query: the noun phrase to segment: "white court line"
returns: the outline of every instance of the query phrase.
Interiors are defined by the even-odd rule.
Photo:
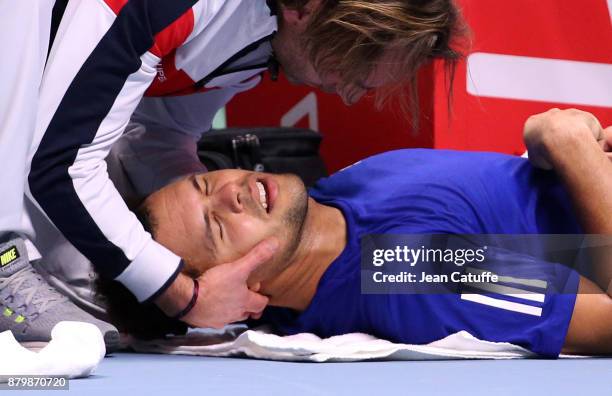
[[[544,289],[547,289],[547,282],[543,280],[537,279],[530,279],[518,278],[507,276],[501,276],[496,274],[499,282],[516,284],[521,285]],[[494,274],[493,272],[475,268],[467,267],[466,270],[467,272],[479,275],[487,272],[491,272],[491,274]]]
[[[471,94],[477,96],[571,104],[612,107],[612,64],[584,62],[556,59],[551,59],[487,53],[473,53],[468,58],[467,91]]]
[[[493,298],[477,294],[461,294],[461,299],[506,310],[511,311],[522,313],[534,316],[542,316],[542,308],[498,299]]]

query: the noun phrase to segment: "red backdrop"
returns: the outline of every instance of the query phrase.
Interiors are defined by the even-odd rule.
[[[389,108],[379,112],[374,109],[373,100],[367,98],[351,108],[345,107],[339,98],[304,87],[293,87],[283,80],[275,83],[266,79],[259,87],[234,99],[227,108],[227,121],[230,126],[283,125],[297,125],[319,130],[325,136],[321,154],[332,172],[370,155],[392,149],[410,147],[426,147],[497,151],[520,155],[524,150],[521,139],[524,120],[530,115],[555,107],[574,107],[593,112],[606,125],[612,124],[612,15],[606,0],[516,0],[509,2],[474,0],[460,0],[459,4],[472,30],[472,46],[466,60],[459,65],[455,80],[452,116],[448,114],[445,82],[441,65],[436,64],[423,70],[420,77],[421,107],[419,131],[411,131],[409,119],[397,109]]]

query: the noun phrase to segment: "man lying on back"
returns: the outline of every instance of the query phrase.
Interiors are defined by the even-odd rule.
[[[312,332],[324,337],[351,332],[364,332],[400,343],[425,344],[464,329],[482,340],[518,344],[544,357],[556,357],[561,351],[573,353],[612,353],[612,291],[609,274],[599,273],[595,283],[562,264],[542,263],[541,280],[554,284],[563,281],[565,293],[547,293],[535,314],[463,299],[457,294],[361,294],[361,236],[376,234],[612,234],[612,169],[604,142],[611,129],[603,130],[592,115],[574,110],[554,110],[528,119],[524,134],[534,165],[555,169],[556,173],[539,170],[524,159],[500,154],[421,150],[400,150],[374,156],[322,180],[308,192],[297,177],[230,170],[190,175],[149,196],[140,211],[155,239],[186,260],[185,273],[195,278],[210,267],[235,259],[268,236],[275,235],[281,242],[278,256],[251,275],[250,286],[268,296],[273,307],[264,312],[263,322],[274,324],[280,333]],[[122,329],[146,337],[160,336],[174,328],[159,318],[151,325],[154,314],[127,302],[119,284],[101,284],[101,291],[109,300],[111,315]],[[512,267],[508,265],[507,275],[512,276]]]

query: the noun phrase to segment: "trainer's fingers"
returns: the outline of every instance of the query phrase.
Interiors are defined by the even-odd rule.
[[[273,255],[278,249],[279,244],[277,238],[271,237],[261,242],[253,248],[250,252],[233,264],[237,267],[246,281],[252,272],[265,262],[272,258]]]
[[[263,311],[267,305],[269,301],[267,297],[262,295],[258,293],[252,292],[249,291],[245,308],[245,311],[253,313],[259,313]]]
[[[261,287],[261,282],[258,282],[254,284],[250,286],[249,285],[249,289],[254,292],[259,292],[259,291]]]

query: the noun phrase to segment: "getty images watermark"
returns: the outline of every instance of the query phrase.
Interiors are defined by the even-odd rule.
[[[540,234],[510,235],[387,234],[383,235],[368,235],[361,238],[361,289],[363,294],[434,294],[483,292],[509,295],[536,294],[574,293],[578,275],[592,272],[596,265],[593,252],[610,248],[609,238],[604,240],[600,237],[580,235],[544,235]]]
[[[390,263],[404,263],[410,267],[414,267],[421,263],[450,263],[459,267],[473,263],[485,263],[486,257],[487,245],[477,249],[455,249],[427,248],[423,246],[416,248],[412,248],[405,245],[396,247],[392,249],[374,249],[372,253],[372,265],[378,268]],[[425,271],[410,272],[404,271],[389,274],[382,271],[374,271],[373,276],[373,281],[379,283],[390,282],[427,283],[460,282],[498,282],[499,277],[488,270],[475,274],[468,272],[454,271],[449,274],[443,273],[429,273]]]

